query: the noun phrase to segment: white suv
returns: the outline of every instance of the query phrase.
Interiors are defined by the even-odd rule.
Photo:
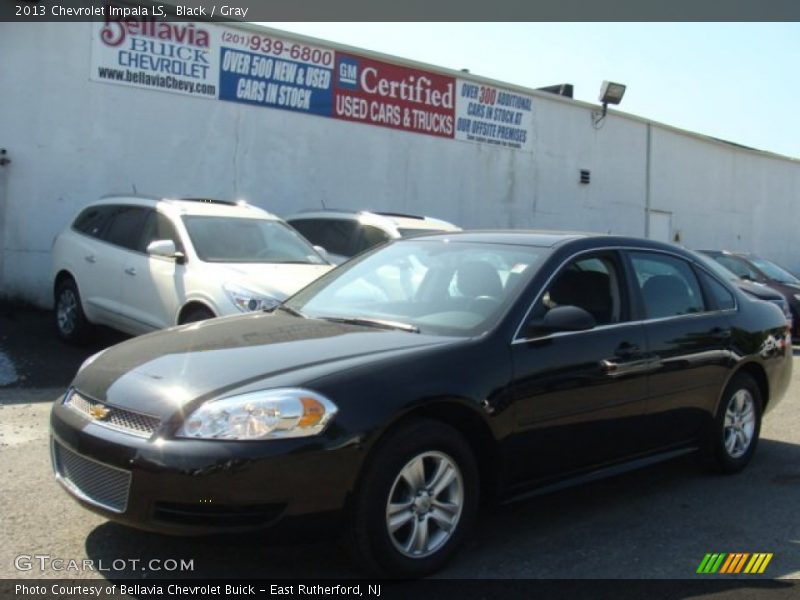
[[[333,267],[328,261],[298,233],[276,216],[245,203],[200,199],[164,199],[117,196],[104,198],[87,206],[55,240],[52,251],[56,322],[60,338],[76,342],[84,337],[91,324],[103,324],[131,334],[140,334],[170,326],[230,314],[271,308]]]
[[[287,217],[287,221],[313,244],[325,248],[331,260],[337,264],[370,248],[394,239],[438,232],[461,231],[459,227],[440,219],[397,213],[337,210],[303,212]]]

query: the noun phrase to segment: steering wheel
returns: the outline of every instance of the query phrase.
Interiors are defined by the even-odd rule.
[[[501,300],[495,297],[486,295],[482,295],[471,299],[467,306],[468,312],[474,312],[480,314],[489,314],[490,312],[501,304]]]

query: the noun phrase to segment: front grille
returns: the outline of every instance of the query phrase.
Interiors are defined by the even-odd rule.
[[[117,513],[122,513],[126,510],[131,479],[131,472],[104,464],[80,455],[66,448],[54,440],[53,445],[53,458],[55,471],[67,488],[81,498],[88,502]]]
[[[135,412],[99,402],[92,401],[73,390],[67,396],[64,403],[68,406],[100,425],[141,437],[149,437],[160,427],[160,418]],[[91,411],[96,409],[107,410],[105,416],[99,417]]]

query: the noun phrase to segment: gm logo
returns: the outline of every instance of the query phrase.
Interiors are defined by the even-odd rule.
[[[701,574],[738,574],[742,573],[749,574],[762,574],[773,557],[773,553],[710,553],[705,555],[697,569],[696,573]]]
[[[338,67],[338,85],[341,87],[348,88],[354,90],[358,90],[358,76],[359,64],[358,60],[344,57],[340,59]]]

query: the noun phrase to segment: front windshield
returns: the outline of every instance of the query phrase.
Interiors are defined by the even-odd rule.
[[[207,262],[236,263],[283,263],[306,264],[325,264],[324,260],[305,239],[292,229],[279,220],[251,218],[202,216],[183,216],[183,220],[196,253],[201,260]]]
[[[442,239],[399,241],[356,259],[319,279],[286,302],[287,307],[301,312],[307,317],[365,319],[403,324],[427,333],[450,335],[475,335],[486,330],[499,319],[533,275],[547,252],[545,248],[517,245],[459,242]]]
[[[783,283],[800,284],[800,280],[792,274],[774,263],[765,259],[751,256],[749,259],[753,264],[771,279]]]

